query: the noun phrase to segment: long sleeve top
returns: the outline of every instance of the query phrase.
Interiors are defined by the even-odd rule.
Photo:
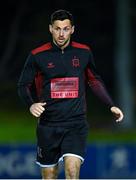
[[[98,74],[95,65],[92,53],[90,49],[87,45],[71,41],[69,45],[63,50],[62,50],[52,42],[47,43],[31,51],[26,61],[19,79],[18,86],[18,91],[20,96],[26,104],[30,107],[33,103],[40,102],[47,102],[46,109],[39,119],[46,120],[46,122],[56,123],[66,121],[72,122],[82,117],[86,114],[86,83],[88,83],[94,94],[99,97],[101,101],[109,107],[113,106],[113,102],[105,87],[105,86],[101,78]]]

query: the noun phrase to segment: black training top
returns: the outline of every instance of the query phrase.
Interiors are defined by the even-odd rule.
[[[45,44],[31,51],[31,52],[27,59],[20,77],[18,84],[18,88],[19,94],[25,103],[30,107],[33,103],[38,102],[46,102],[45,110],[39,119],[49,122],[70,122],[79,119],[85,115],[86,113],[85,85],[87,82],[94,93],[109,107],[113,106],[113,103],[99,75],[97,74],[94,62],[90,48],[86,45],[75,42],[72,41],[63,51],[57,46],[51,42]]]

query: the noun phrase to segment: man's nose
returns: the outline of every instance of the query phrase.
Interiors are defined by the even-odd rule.
[[[63,36],[64,34],[64,32],[62,28],[60,31],[60,36]]]

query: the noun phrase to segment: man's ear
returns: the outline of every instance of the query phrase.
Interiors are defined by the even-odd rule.
[[[75,26],[73,24],[71,34],[73,34],[75,29]]]
[[[49,30],[52,35],[52,25],[50,23],[49,28]]]

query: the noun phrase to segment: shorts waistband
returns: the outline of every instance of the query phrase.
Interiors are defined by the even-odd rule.
[[[72,127],[73,126],[74,128],[75,125],[82,124],[87,124],[86,118],[80,118],[82,119],[76,118],[78,119],[63,121],[64,122],[60,121],[54,121],[42,120],[44,119],[40,120],[40,118],[38,122],[39,125],[48,126],[52,126],[57,127],[58,125],[58,127],[62,126],[66,127],[64,126],[68,126]]]

